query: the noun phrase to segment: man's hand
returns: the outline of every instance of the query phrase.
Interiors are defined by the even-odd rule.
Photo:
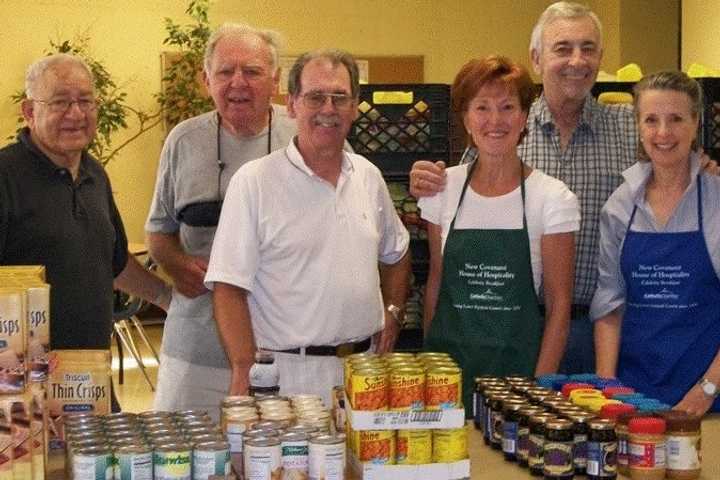
[[[166,263],[163,268],[173,281],[174,286],[177,291],[188,298],[195,298],[207,292],[203,282],[207,270],[208,264],[207,259],[200,257],[188,255],[184,255],[182,262],[172,262],[172,265]]]
[[[385,328],[374,335],[374,343],[376,346],[376,353],[380,354],[387,353],[392,351],[399,335],[400,326],[394,316],[386,310],[385,313]]]
[[[720,175],[720,167],[716,161],[711,159],[702,149],[698,152],[700,156],[700,167],[703,171],[713,175]]]
[[[700,416],[704,415],[713,403],[713,399],[705,394],[699,385],[694,385],[686,394],[682,400],[672,408],[675,410],[681,410],[686,412],[691,415]]]
[[[229,395],[233,396],[240,395],[248,395],[249,391],[249,376],[250,366],[246,367],[237,367],[232,369],[230,389],[229,390]]]
[[[423,197],[432,196],[444,190],[446,181],[445,162],[439,161],[434,163],[430,161],[421,160],[414,163],[409,176],[409,190],[412,195],[418,198]]]

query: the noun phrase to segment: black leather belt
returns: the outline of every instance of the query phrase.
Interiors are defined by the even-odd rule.
[[[585,305],[574,304],[571,306],[570,319],[578,319],[582,317],[585,317],[589,315],[589,306]],[[539,305],[540,311],[543,316],[545,315],[545,305]]]
[[[312,346],[304,347],[305,355],[320,356],[331,356],[344,357],[354,353],[358,353],[366,351],[371,347],[371,339],[369,337],[364,340],[352,343],[346,343],[333,346]],[[277,350],[273,350],[280,353],[301,354],[301,348],[293,348],[295,349]]]

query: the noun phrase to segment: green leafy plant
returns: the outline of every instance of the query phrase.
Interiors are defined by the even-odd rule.
[[[66,53],[80,57],[88,64],[95,78],[95,93],[98,101],[97,122],[97,134],[87,149],[93,156],[105,166],[118,155],[120,151],[140,136],[156,126],[162,121],[161,110],[151,113],[130,106],[127,102],[127,94],[122,87],[118,86],[102,61],[92,57],[89,46],[89,33],[77,35],[74,40],[50,41],[50,49],[45,54]],[[136,121],[131,135],[118,145],[113,144],[112,138],[118,131],[129,129],[128,120],[133,117]],[[12,101],[17,104],[21,103],[26,98],[25,91],[19,91],[11,96]],[[18,132],[24,125],[24,119],[21,115],[18,119]],[[14,139],[13,135],[7,139]]]
[[[165,119],[167,131],[181,121],[208,111],[214,108],[211,100],[205,93],[199,77],[203,67],[203,59],[205,47],[211,33],[211,29],[208,17],[210,0],[190,0],[185,13],[194,19],[194,23],[186,25],[178,25],[169,18],[165,18],[165,27],[168,35],[162,44],[176,47],[179,54],[166,65],[163,77],[163,91],[157,95],[157,100],[161,107]]]
[[[98,117],[97,134],[88,148],[89,152],[105,166],[119,154],[121,150],[145,133],[165,120],[166,132],[180,121],[211,110],[213,106],[211,99],[205,94],[199,76],[202,71],[204,50],[211,31],[208,15],[211,0],[191,0],[184,12],[194,20],[193,24],[181,25],[168,18],[164,18],[167,35],[162,44],[175,47],[179,54],[167,64],[162,80],[164,89],[155,95],[158,106],[158,111],[148,112],[127,104],[127,92],[117,83],[102,61],[95,58],[90,50],[90,36],[88,32],[78,35],[72,40],[51,41],[47,54],[66,53],[78,56],[87,63],[94,75],[96,96],[98,100]],[[120,131],[129,129],[132,123],[132,134],[118,145],[113,143],[113,136]],[[10,97],[15,104],[21,103],[26,97],[24,91],[18,91]],[[19,115],[17,133],[25,124],[24,118]],[[13,140],[16,135],[10,135],[7,140]]]

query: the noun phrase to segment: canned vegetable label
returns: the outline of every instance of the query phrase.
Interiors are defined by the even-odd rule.
[[[344,475],[346,460],[346,453],[344,440],[337,437],[327,436],[322,436],[311,439],[309,447],[309,457],[308,466],[309,480],[344,480]]]
[[[101,448],[87,448],[74,453],[72,457],[72,471],[74,480],[112,480],[114,476],[112,461],[112,455],[109,450]]]
[[[305,439],[297,440],[283,440],[281,444],[281,453],[282,475],[282,480],[298,480],[307,478],[308,470],[309,442]],[[302,433],[300,437],[306,437]]]
[[[246,441],[244,448],[244,462],[245,480],[276,480],[280,478],[281,466],[281,453],[279,440],[275,439],[271,441],[266,438],[259,438]]]
[[[122,448],[115,452],[115,456],[116,460],[115,464],[116,480],[153,480],[153,463],[152,452],[146,448]]]
[[[191,480],[191,450],[184,448],[157,448],[153,455],[154,480]]]
[[[215,442],[213,443],[203,443],[196,445],[193,451],[193,463],[192,467],[193,473],[193,480],[206,480],[211,476],[225,476],[230,474],[230,452],[228,444],[221,442]]]

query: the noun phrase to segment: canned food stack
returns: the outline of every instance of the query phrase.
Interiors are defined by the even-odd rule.
[[[345,394],[349,404],[347,431],[348,448],[359,470],[364,464],[379,465],[414,465],[445,464],[466,461],[469,476],[467,436],[462,405],[462,379],[461,370],[450,356],[444,353],[423,352],[419,354],[405,353],[392,353],[381,356],[371,353],[354,354],[345,359]]]
[[[332,414],[318,396],[303,394],[287,398],[278,396],[239,396],[227,397],[222,404],[221,425],[230,446],[230,453],[233,469],[237,472],[244,472],[245,478],[256,480],[295,480],[321,478],[326,474],[342,475],[345,468],[345,436],[335,432]],[[342,476],[328,477],[342,480]]]
[[[582,382],[574,382],[567,378],[535,383],[530,378],[485,376],[475,378],[474,403],[474,426],[483,432],[483,441],[492,448],[502,452],[506,460],[528,469],[530,474],[552,480],[572,479],[576,475],[585,475],[592,480],[616,479],[618,472],[637,480],[662,479],[692,480],[700,477],[700,419],[681,412],[669,411],[662,405],[619,385],[606,386],[601,390]],[[644,399],[654,410],[641,411],[636,405],[619,401],[627,398],[635,400]],[[551,384],[557,389],[538,386],[538,383]]]
[[[43,479],[45,475],[47,414],[45,399],[48,370],[48,355],[50,344],[49,296],[50,287],[45,281],[45,269],[41,266],[2,266],[0,272],[0,443],[7,446],[0,454],[0,478],[28,479]]]
[[[200,411],[166,412],[148,411],[140,414],[118,413],[101,416],[90,414],[76,414],[65,418],[65,430],[67,446],[65,467],[66,477],[76,480],[95,479],[135,480],[142,479],[153,480],[206,480],[217,476],[224,477],[230,474],[230,459],[229,446],[218,427],[206,412]]]

